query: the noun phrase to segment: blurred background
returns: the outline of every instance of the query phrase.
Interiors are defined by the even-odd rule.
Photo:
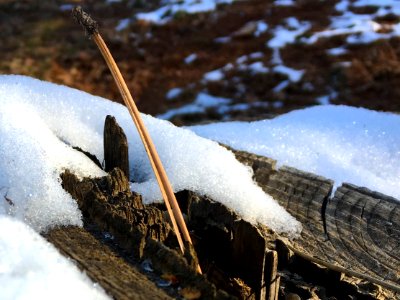
[[[258,0],[239,1],[225,0],[169,0],[155,1],[133,0],[69,1],[14,1],[0,0],[0,74],[22,74],[73,87],[119,102],[121,99],[110,74],[94,42],[87,39],[82,29],[71,17],[71,8],[80,4],[100,25],[100,32],[114,56],[141,111],[169,120],[178,125],[231,120],[254,120],[272,117],[292,110],[314,105],[343,104],[383,111],[400,112],[400,1],[348,0],[297,0],[262,1]]]

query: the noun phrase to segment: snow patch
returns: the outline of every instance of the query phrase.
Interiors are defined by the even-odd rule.
[[[268,24],[266,22],[262,21],[258,21],[257,24],[256,31],[254,32],[254,36],[257,37],[258,37],[262,34],[267,31],[268,27]]]
[[[184,61],[186,64],[190,64],[194,62],[197,58],[197,54],[193,53],[194,54],[191,54],[184,59]]]
[[[267,42],[267,46],[271,48],[281,48],[289,44],[293,44],[299,36],[303,34],[311,28],[311,23],[303,21],[298,21],[295,17],[290,17],[285,20],[285,26],[279,25],[272,30],[274,36]]]
[[[209,72],[205,74],[204,73],[203,79],[207,81],[219,81],[223,79],[225,77],[224,74],[221,69],[217,69]]]
[[[296,82],[300,81],[304,74],[304,70],[296,70],[292,68],[282,65],[278,65],[273,68],[274,72],[283,74],[287,75],[290,81],[292,82]]]
[[[170,90],[169,90],[166,95],[166,99],[168,100],[172,100],[176,98],[182,94],[183,90],[180,88],[174,88]]]
[[[346,41],[348,44],[367,44],[380,39],[387,39],[400,35],[400,24],[381,24],[375,21],[376,17],[392,14],[396,15],[400,14],[400,3],[397,1],[373,1],[361,0],[353,2],[346,0],[342,0],[336,4],[335,9],[343,14],[343,15],[331,17],[331,24],[324,30],[313,34],[308,38],[303,38],[302,41],[311,44],[316,42],[321,38],[329,38],[333,36],[344,35],[348,35]],[[349,10],[352,7],[375,6],[378,8],[378,12],[371,14],[358,14],[354,13]]]
[[[356,184],[400,199],[400,139],[400,116],[395,114],[372,111],[366,109],[342,106],[324,105],[291,112],[274,119],[248,123],[244,122],[230,122],[200,126],[196,126],[189,128],[197,134],[228,145],[234,148],[270,157],[276,159],[280,165],[286,165],[327,177],[334,180],[336,187],[345,182]]]
[[[348,50],[346,48],[342,47],[335,47],[337,48],[332,48],[327,50],[327,53],[332,56],[338,56],[342,55],[347,54]]]
[[[216,97],[205,93],[199,93],[193,103],[188,104],[175,109],[169,110],[163,114],[156,116],[161,119],[168,120],[178,115],[182,115],[195,114],[204,113],[210,108],[219,108],[220,110],[224,110],[224,107],[231,102],[231,99],[224,98],[220,97]]]
[[[140,13],[136,14],[136,18],[142,20],[162,25],[169,21],[178,13],[194,14],[197,13],[211,11],[216,9],[219,4],[230,4],[234,0],[163,0],[161,7],[153,11],[144,13]]]
[[[0,214],[0,292],[2,300],[27,299],[90,299],[95,300],[110,299],[100,287],[95,284],[70,261],[62,256],[55,248],[42,237],[25,224],[15,219]]]
[[[130,26],[131,20],[130,18],[128,18],[120,20],[118,24],[115,29],[115,30],[119,32],[120,31],[124,30],[124,29],[128,28],[129,24]]]
[[[274,0],[274,5],[279,6],[293,6],[295,4],[294,0],[276,0],[275,2]]]

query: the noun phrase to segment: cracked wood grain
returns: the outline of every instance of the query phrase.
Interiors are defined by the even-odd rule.
[[[391,197],[360,187],[346,183],[339,187],[332,198],[333,181],[316,175],[285,166],[279,169],[275,169],[275,163],[271,162],[268,167],[255,169],[258,161],[264,162],[266,158],[251,154],[252,163],[247,163],[249,155],[234,151],[238,159],[252,167],[254,171],[254,178],[264,190],[271,195],[296,218],[303,224],[303,230],[301,236],[292,243],[293,250],[307,259],[344,273],[376,283],[400,294],[400,201]]]

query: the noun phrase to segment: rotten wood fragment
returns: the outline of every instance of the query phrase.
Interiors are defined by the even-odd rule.
[[[249,223],[242,220],[234,221],[233,230],[232,261],[236,273],[251,287],[254,292],[256,300],[265,299],[267,285],[264,276],[264,269],[270,267],[266,265],[265,256],[267,250],[266,241],[260,231],[254,226]]]
[[[204,196],[200,196],[192,192],[186,191],[184,197],[182,195],[177,196],[181,206],[187,209],[189,227],[198,238],[196,244],[200,260],[207,276],[218,286],[241,299],[265,299],[269,293],[265,277],[265,268],[270,268],[265,264],[267,249],[273,249],[278,236],[265,227],[260,228],[242,219],[232,210],[223,205]],[[183,203],[184,199],[188,203]]]
[[[128,142],[125,134],[121,127],[117,123],[115,117],[107,115],[105,120],[104,131],[104,149],[105,171],[109,172],[115,168],[119,168],[123,171],[127,178],[130,178],[129,163]]]
[[[68,171],[64,172],[61,176],[64,189],[70,193],[77,202],[80,209],[87,217],[95,222],[102,229],[109,232],[118,239],[119,244],[124,248],[134,250],[134,255],[140,259],[143,257],[143,251],[147,238],[150,237],[162,242],[166,240],[171,233],[171,228],[164,215],[163,212],[153,207],[144,207],[139,195],[131,193],[129,183],[124,174],[120,169],[114,169],[108,176],[97,179],[92,179],[86,178],[81,181],[73,174]]]
[[[264,299],[269,300],[278,300],[280,282],[280,278],[277,271],[278,265],[278,255],[276,251],[268,251],[265,256],[265,270],[264,268],[265,288],[266,294],[264,298]]]

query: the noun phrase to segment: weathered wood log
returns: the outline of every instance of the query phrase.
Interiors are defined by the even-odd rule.
[[[107,115],[105,120],[104,131],[104,149],[105,171],[109,172],[115,168],[118,168],[122,170],[128,179],[130,176],[129,163],[128,144],[126,136],[124,132],[121,127],[117,123],[115,117]]]
[[[249,165],[253,167],[255,172],[255,179],[266,192],[270,194],[296,218],[303,224],[303,230],[300,238],[288,244],[296,254],[300,255],[306,259],[324,265],[328,268],[370,281],[400,293],[400,204],[399,200],[349,184],[345,184],[337,190],[333,198],[330,197],[333,185],[332,181],[316,175],[287,167],[283,167],[277,170],[266,167],[264,172],[254,168],[256,161],[264,162],[266,158],[251,154],[252,161]],[[241,152],[234,152],[244,163],[250,155]]]
[[[368,299],[395,298],[396,294],[382,290],[376,285],[352,279],[343,275],[343,273],[377,283],[394,291],[398,290],[397,274],[399,242],[399,205],[395,199],[347,184],[337,190],[334,198],[330,198],[333,181],[288,167],[276,169],[274,160],[247,153],[234,151],[237,158],[253,168],[255,180],[304,225],[301,238],[291,242],[279,237],[265,227],[256,227],[240,219],[238,215],[221,204],[191,192],[183,192],[177,197],[188,217],[189,227],[196,238],[195,245],[209,280],[213,281],[217,286],[242,299],[276,299],[284,289],[287,297],[293,291],[304,297],[322,297],[326,293],[343,297],[364,297]],[[124,248],[132,250],[140,258],[150,255],[155,266],[160,270],[181,274],[184,268],[191,270],[185,277],[195,281],[196,275],[191,273],[196,262],[187,250],[184,258],[159,242],[163,242],[171,246],[171,229],[165,231],[160,224],[166,221],[165,213],[154,207],[144,207],[139,196],[130,194],[128,182],[122,171],[114,170],[105,178],[98,180],[85,179],[80,182],[70,174],[63,174],[64,184],[90,219],[112,233]],[[202,295],[212,298],[223,295],[211,285],[201,285]],[[288,275],[288,271],[310,277],[311,282]],[[277,274],[278,257],[282,276],[282,288],[279,287],[280,278]],[[315,285],[321,290],[315,294]],[[209,287],[210,293],[206,292],[205,286]],[[380,263],[382,256],[385,262]]]
[[[396,285],[400,285],[400,235],[399,208],[399,202],[393,198],[345,183],[343,186],[339,187],[334,196],[328,203],[326,211],[327,229],[329,238],[334,246],[343,257],[348,261],[352,261],[352,265],[345,266],[351,270],[362,271],[366,274]]]
[[[125,300],[136,299],[173,299],[151,281],[135,266],[127,262],[87,231],[83,228],[75,227],[60,227],[50,231],[44,236],[65,255],[73,259],[79,268],[83,270],[93,281],[99,283],[106,291],[111,296],[115,299]]]

